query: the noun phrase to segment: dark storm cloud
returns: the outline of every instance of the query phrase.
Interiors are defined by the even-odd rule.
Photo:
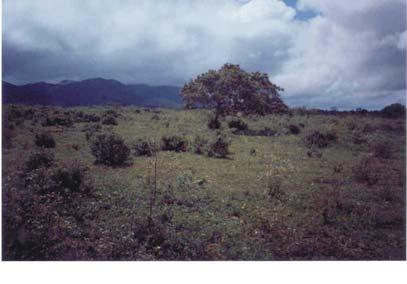
[[[362,105],[376,106],[404,99],[405,79],[405,51],[404,2],[400,0],[325,1],[321,0],[300,0],[295,11],[293,1],[289,1],[290,7],[279,0],[225,1],[135,1],[125,0],[119,1],[5,0],[3,9],[3,79],[18,83],[97,77],[114,78],[128,83],[135,82],[182,85],[185,81],[209,69],[218,68],[225,62],[237,63],[249,71],[258,70],[269,73],[272,80],[286,89],[284,96],[288,101],[296,105],[352,107]]]

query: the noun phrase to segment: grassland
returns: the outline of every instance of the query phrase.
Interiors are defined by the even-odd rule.
[[[389,119],[367,114],[337,115],[302,114],[241,117],[251,130],[259,130],[269,127],[276,133],[272,136],[235,135],[227,122],[236,118],[226,117],[221,119],[221,128],[213,131],[206,126],[211,112],[204,110],[146,110],[133,107],[51,108],[14,106],[21,113],[29,109],[35,114],[30,117],[7,116],[13,107],[5,106],[3,133],[9,133],[3,146],[3,213],[3,255],[7,259],[162,260],[290,260],[405,259],[405,118]],[[82,199],[75,209],[80,218],[60,213],[59,221],[42,224],[53,228],[43,237],[53,239],[52,244],[34,253],[30,250],[34,245],[23,220],[14,220],[13,195],[16,191],[27,160],[31,153],[40,149],[35,144],[35,134],[47,130],[55,139],[56,147],[46,150],[52,152],[58,167],[78,162],[87,167],[86,175],[95,191],[92,197]],[[71,126],[41,126],[41,119],[58,113],[68,116],[78,112],[102,116],[107,109],[113,109],[119,114],[117,126],[101,124],[100,134],[112,132],[122,137],[127,145],[132,146],[139,138],[160,143],[163,136],[177,135],[186,139],[191,149],[196,135],[212,140],[220,131],[230,139],[230,154],[225,160],[196,154],[191,150],[184,152],[158,151],[156,157],[138,156],[131,155],[125,166],[111,167],[94,163],[95,159],[90,150],[90,144],[83,129],[90,123],[76,122]],[[325,148],[309,147],[304,141],[305,137],[314,130],[325,130],[335,131],[336,139]],[[157,187],[150,218],[149,214],[155,179]],[[299,135],[289,132],[289,125],[299,126]],[[388,155],[380,156],[379,146],[384,147]],[[22,226],[7,229],[7,224],[14,223]]]

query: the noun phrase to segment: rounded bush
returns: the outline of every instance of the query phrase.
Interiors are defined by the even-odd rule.
[[[123,165],[127,160],[129,156],[130,152],[129,147],[125,144],[123,139],[117,135],[111,134],[109,135],[103,134],[97,136],[92,142],[91,146],[91,150],[92,154],[96,157],[96,163],[104,164],[110,166],[116,166]]]
[[[35,135],[35,144],[40,147],[47,148],[54,148],[56,144],[54,138],[50,133],[44,132]]]

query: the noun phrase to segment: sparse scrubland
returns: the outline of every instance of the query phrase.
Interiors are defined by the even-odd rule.
[[[133,107],[88,107],[68,108],[3,105],[3,258],[9,260],[342,260],[405,259],[405,117],[388,109],[383,113],[351,112],[333,113],[295,109],[285,114],[268,114],[261,116],[252,113],[215,116],[211,111],[202,109],[185,110],[145,109]]]

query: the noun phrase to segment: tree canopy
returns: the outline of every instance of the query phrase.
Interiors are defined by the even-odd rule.
[[[258,72],[249,73],[241,69],[239,65],[229,64],[224,64],[220,70],[212,70],[200,75],[195,79],[184,85],[181,91],[181,94],[186,108],[190,109],[195,108],[211,108],[215,109],[217,114],[223,115],[241,112],[245,114],[258,114],[263,115],[273,113],[278,113],[287,112],[288,108],[284,103],[280,97],[279,92],[284,90],[270,81],[267,74]]]

